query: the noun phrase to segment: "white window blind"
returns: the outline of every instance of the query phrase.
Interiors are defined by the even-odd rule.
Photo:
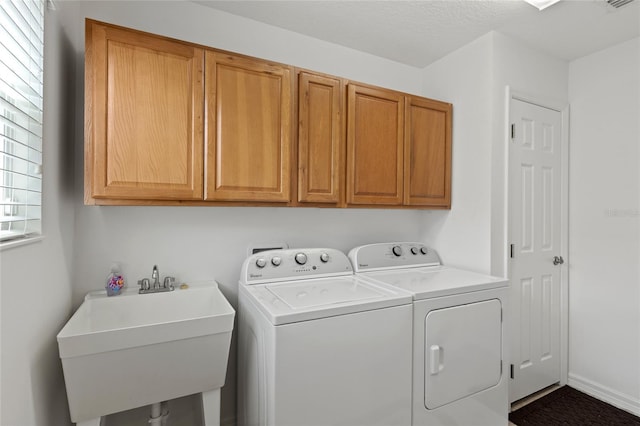
[[[44,11],[46,0],[0,0],[0,130],[1,134],[0,153],[0,242],[11,239],[40,234],[41,230],[42,151],[43,67]]]

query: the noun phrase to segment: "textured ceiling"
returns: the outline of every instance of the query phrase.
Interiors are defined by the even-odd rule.
[[[491,0],[353,1],[325,1],[303,0],[273,1],[269,0],[253,1],[238,0],[232,1],[203,0],[196,3],[292,31],[420,68],[425,66],[492,30],[499,31],[560,59],[572,60],[640,35],[640,0],[636,0],[618,10],[610,6],[604,0],[565,0],[542,11],[520,0]]]

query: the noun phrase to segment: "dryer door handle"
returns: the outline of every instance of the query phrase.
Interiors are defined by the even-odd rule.
[[[431,345],[429,349],[429,370],[431,375],[436,375],[440,373],[444,368],[443,357],[444,359],[444,348],[438,345]]]

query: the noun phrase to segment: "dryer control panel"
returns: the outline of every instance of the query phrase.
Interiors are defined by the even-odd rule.
[[[441,265],[440,259],[436,251],[418,242],[391,242],[365,245],[354,248],[350,251],[348,256],[353,265],[355,272],[376,271],[374,270],[401,268],[436,266]]]
[[[339,250],[327,248],[306,248],[302,249],[270,250],[261,252],[249,256],[244,262],[241,272],[240,282],[246,285],[295,280],[299,279],[328,277],[346,275],[353,275],[353,269],[347,256]]]

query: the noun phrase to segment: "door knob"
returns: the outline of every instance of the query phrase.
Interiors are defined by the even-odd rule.
[[[564,262],[564,260],[562,256],[554,256],[553,260],[553,264],[556,265],[562,265]]]

